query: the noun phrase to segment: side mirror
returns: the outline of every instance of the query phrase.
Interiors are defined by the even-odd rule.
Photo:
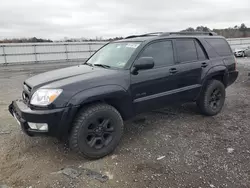
[[[144,70],[151,69],[154,67],[154,61],[152,57],[143,57],[139,58],[139,59],[135,61],[132,72],[133,74],[137,74],[138,72],[136,71],[140,70]]]

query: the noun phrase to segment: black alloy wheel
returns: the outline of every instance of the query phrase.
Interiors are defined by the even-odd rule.
[[[115,128],[114,127],[114,126],[110,120],[111,119],[105,118],[100,118],[95,121],[89,124],[87,131],[86,139],[87,143],[91,148],[100,149],[107,145],[112,141]]]

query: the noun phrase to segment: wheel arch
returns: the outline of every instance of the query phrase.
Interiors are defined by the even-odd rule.
[[[223,86],[227,87],[228,81],[228,72],[226,67],[224,66],[217,66],[212,68],[207,72],[206,76],[202,79],[202,87],[204,87],[209,80],[214,80],[212,79],[220,81],[225,85]]]
[[[67,106],[71,106],[71,105],[75,106],[79,106],[78,111],[83,108],[92,104],[97,103],[106,103],[112,106],[117,109],[117,110],[121,115],[124,120],[128,119],[129,117],[133,116],[134,112],[133,114],[132,101],[130,95],[125,89],[118,85],[108,85],[104,86],[101,86],[82,91],[78,93],[74,96],[72,97]]]
[[[226,67],[224,66],[214,66],[216,67],[212,67],[202,79],[201,81],[201,85],[202,85],[200,90],[198,94],[195,99],[196,100],[198,100],[200,96],[200,95],[206,86],[209,81],[212,80],[217,80],[223,83],[225,87],[226,88],[228,84],[228,72]]]

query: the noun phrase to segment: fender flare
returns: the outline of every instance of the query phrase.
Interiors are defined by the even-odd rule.
[[[229,76],[227,68],[225,66],[219,65],[220,66],[211,67],[213,68],[209,69],[205,76],[202,79],[202,85],[203,87],[205,83],[213,77],[218,76],[222,76],[222,80],[226,87],[228,83],[228,74]]]
[[[206,85],[207,81],[214,77],[218,76],[222,76],[222,80],[226,87],[228,83],[228,72],[226,67],[221,65],[213,67],[207,71],[207,73],[202,76],[201,82],[201,86],[202,86],[195,100],[197,100],[199,97],[202,91]]]
[[[88,103],[95,101],[102,100],[108,98],[119,98],[128,97],[129,95],[127,91],[122,87],[118,85],[103,85],[105,86],[100,86],[83,90],[74,95],[69,101],[67,105],[68,106],[74,105],[72,106],[80,105]]]

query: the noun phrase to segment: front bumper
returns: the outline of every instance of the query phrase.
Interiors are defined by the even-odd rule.
[[[9,106],[9,112],[10,112],[12,116],[16,118],[20,124],[22,129],[26,134],[30,136],[43,135],[51,136],[55,137],[60,138],[67,136],[70,126],[78,108],[77,106],[72,107],[68,107],[56,109],[34,110],[30,108],[21,100],[17,100],[12,102]],[[37,123],[47,123],[48,125],[48,131],[42,131],[31,129],[28,124],[28,122]]]
[[[238,57],[242,57],[243,55],[243,51],[238,51],[240,52],[234,52],[235,56]]]

